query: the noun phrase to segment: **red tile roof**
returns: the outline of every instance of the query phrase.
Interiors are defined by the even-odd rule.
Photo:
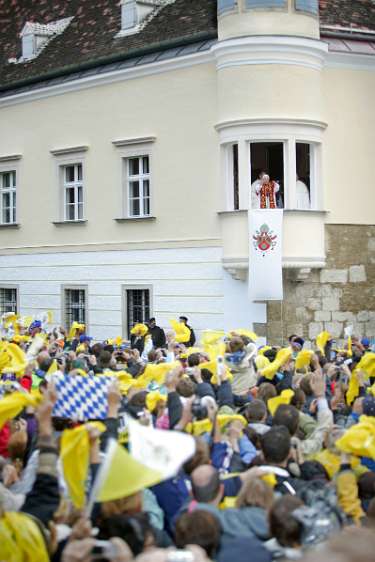
[[[109,58],[132,56],[148,50],[153,51],[173,44],[177,45],[185,42],[215,37],[217,33],[216,0],[178,0],[166,6],[148,24],[143,30],[136,34],[121,38],[115,38],[116,33],[120,30],[121,22],[120,0],[0,0],[0,89],[27,80],[37,80],[60,73],[76,70],[77,65],[99,65]],[[352,28],[375,31],[375,2],[371,0],[320,0],[320,15],[323,34],[332,33],[332,28]],[[7,61],[11,58],[18,58],[21,54],[21,40],[19,35],[26,21],[46,23],[71,16],[75,17],[64,32],[53,39],[37,58],[27,63],[14,64]]]

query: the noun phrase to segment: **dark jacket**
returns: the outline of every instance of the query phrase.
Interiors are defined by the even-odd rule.
[[[261,542],[256,539],[248,537],[236,537],[238,538],[224,539],[221,541],[221,545],[216,557],[216,562],[269,562],[273,559],[271,553],[263,546]]]
[[[166,343],[166,337],[163,329],[158,326],[154,326],[153,328],[149,328],[149,332],[151,336],[154,348],[161,348],[165,347]]]
[[[142,336],[137,336],[133,334],[130,339],[131,347],[131,349],[137,349],[141,355],[143,353],[145,342],[145,338]]]
[[[189,341],[185,344],[187,348],[195,346],[196,338],[193,328],[187,324],[186,323],[186,327],[190,330],[190,337]]]

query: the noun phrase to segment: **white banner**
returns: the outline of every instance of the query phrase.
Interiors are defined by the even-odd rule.
[[[251,301],[279,300],[283,300],[282,263],[282,239],[283,211],[279,209],[248,210],[249,238],[249,296]]]

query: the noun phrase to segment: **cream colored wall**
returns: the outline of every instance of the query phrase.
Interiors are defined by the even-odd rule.
[[[325,209],[329,211],[326,222],[344,224],[375,224],[375,179],[374,166],[375,144],[375,71],[353,70],[338,68],[326,68],[323,73],[324,87],[324,104],[325,116],[328,126],[324,134],[323,153],[323,167]]]
[[[266,118],[270,117],[281,118],[291,117],[295,118],[320,120],[322,115],[321,100],[321,77],[319,71],[300,66],[284,65],[266,65],[247,65],[224,68],[218,72],[218,93],[219,120],[224,121],[235,119],[258,118]]]
[[[0,156],[16,153],[21,154],[18,193],[18,217],[21,229],[0,229],[0,247],[59,246],[99,242],[126,243],[149,241],[154,245],[160,240],[217,238],[220,234],[216,211],[219,207],[218,177],[219,171],[219,147],[214,126],[217,114],[216,101],[216,71],[213,64],[192,67],[61,95],[10,107],[0,110]],[[154,135],[152,183],[156,221],[116,223],[113,218],[121,216],[121,171],[119,151],[112,144],[112,140]],[[85,154],[86,225],[55,226],[50,222],[58,219],[58,192],[55,157],[50,154],[50,149],[89,144],[89,149]]]

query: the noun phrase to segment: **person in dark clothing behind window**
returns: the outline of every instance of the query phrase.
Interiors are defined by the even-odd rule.
[[[166,343],[166,337],[163,329],[156,325],[156,321],[155,318],[151,318],[148,323],[149,333],[151,336],[153,344],[153,347],[156,349],[165,347]]]
[[[187,348],[195,346],[196,338],[194,331],[192,327],[188,325],[188,318],[185,316],[180,316],[179,319],[180,322],[186,325],[187,328],[189,329],[191,333],[189,342],[188,342],[185,344]]]

